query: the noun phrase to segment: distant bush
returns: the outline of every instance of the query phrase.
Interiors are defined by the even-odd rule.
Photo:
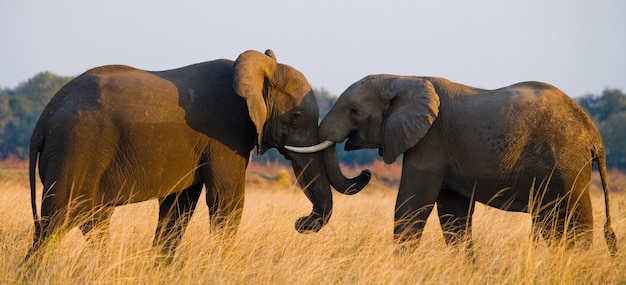
[[[19,85],[14,89],[4,89],[0,90],[0,160],[5,160],[11,157],[16,157],[19,159],[26,159],[28,155],[28,148],[31,134],[38,119],[45,106],[56,92],[72,78],[66,77],[56,75],[50,72],[41,72],[25,82]]]
[[[600,96],[590,94],[582,97],[577,100],[578,104],[588,113],[601,133],[607,152],[607,164],[609,168],[626,169],[626,147],[623,146],[626,141],[626,95],[620,89],[605,89]]]
[[[0,89],[0,161],[11,159],[24,160],[28,155],[28,147],[32,131],[42,111],[47,103],[58,90],[71,79],[71,77],[59,76],[49,72],[42,72],[13,89]],[[591,116],[602,135],[607,151],[607,162],[610,168],[626,169],[626,148],[622,146],[626,138],[626,96],[620,89],[605,89],[600,95],[588,94],[576,100],[582,108]],[[381,159],[376,149],[366,149],[347,152],[343,150],[343,143],[336,146],[339,161],[346,165],[361,165],[373,163]],[[337,100],[337,96],[332,94],[324,88],[314,88],[320,112],[320,120],[324,117]],[[260,163],[273,162],[289,165],[288,161],[273,148],[263,155],[259,155],[253,150],[252,161]]]

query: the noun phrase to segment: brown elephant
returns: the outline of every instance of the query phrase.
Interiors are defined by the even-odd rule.
[[[449,245],[466,240],[471,253],[471,227],[475,201],[505,210],[531,213],[537,239],[540,234],[551,243],[564,238],[569,246],[577,242],[584,247],[591,245],[593,222],[591,201],[588,188],[593,162],[597,162],[604,191],[606,210],[605,236],[611,253],[616,253],[616,239],[610,224],[609,203],[605,151],[601,137],[591,120],[571,98],[553,86],[538,82],[525,82],[494,90],[486,90],[455,83],[442,78],[383,75],[370,75],[350,86],[339,98],[320,124],[320,140],[338,143],[347,139],[344,149],[377,148],[386,163],[392,163],[403,153],[403,167],[395,211],[394,237],[399,242],[419,239],[429,215],[436,205],[445,240]]]
[[[30,151],[30,174],[32,205],[36,230],[29,256],[36,251],[47,237],[54,233],[60,234],[77,225],[85,235],[96,225],[107,225],[114,206],[159,198],[160,209],[154,244],[161,247],[164,254],[171,255],[175,250],[196,206],[204,185],[212,228],[230,237],[236,233],[241,217],[244,200],[245,172],[252,149],[256,146],[260,154],[273,147],[292,162],[293,170],[304,193],[313,204],[312,213],[297,220],[296,227],[299,232],[316,232],[329,221],[332,209],[332,199],[323,156],[337,159],[331,154],[297,154],[285,149],[284,144],[305,145],[318,143],[318,108],[312,89],[304,76],[294,68],[277,62],[273,52],[269,49],[265,54],[255,51],[245,51],[234,61],[222,59],[165,71],[151,72],[120,65],[98,67],[88,71],[69,82],[51,100],[43,112],[32,135]],[[346,179],[339,174],[329,175],[333,186],[341,192],[362,189],[370,179],[368,171],[352,180]],[[44,186],[40,219],[35,200],[35,166],[38,160],[41,180]]]

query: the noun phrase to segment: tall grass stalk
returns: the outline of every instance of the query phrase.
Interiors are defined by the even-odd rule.
[[[276,184],[248,185],[242,221],[237,236],[228,247],[217,237],[211,234],[206,206],[200,204],[189,225],[171,265],[155,266],[157,251],[151,247],[159,209],[155,200],[116,208],[110,227],[105,233],[111,236],[106,244],[89,243],[76,227],[56,241],[49,243],[35,261],[23,264],[23,258],[32,241],[33,229],[28,188],[21,183],[0,179],[0,284],[34,283],[53,284],[286,284],[568,284],[622,284],[626,282],[626,192],[613,192],[611,203],[613,224],[618,240],[618,256],[611,258],[603,238],[601,224],[605,221],[602,194],[592,183],[592,197],[595,223],[593,244],[589,250],[565,249],[561,247],[548,247],[545,241],[532,242],[530,214],[507,212],[477,204],[474,216],[473,240],[476,260],[473,264],[466,259],[463,248],[446,247],[435,213],[430,217],[421,241],[411,253],[398,254],[392,240],[394,204],[397,190],[377,183],[354,196],[334,195],[334,212],[329,224],[318,233],[302,235],[294,230],[294,221],[310,212],[311,205],[298,187]]]

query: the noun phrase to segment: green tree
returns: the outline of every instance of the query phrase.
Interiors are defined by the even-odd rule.
[[[590,94],[578,99],[578,103],[590,116],[596,125],[601,134],[606,150],[608,167],[613,168],[626,169],[626,148],[622,145],[626,139],[626,95],[620,89],[606,89],[598,96]]]
[[[338,97],[332,94],[327,90],[322,87],[323,88],[313,88],[313,90],[315,94],[319,109],[319,114],[320,122],[322,120],[334,104]]]
[[[5,159],[11,155],[24,159],[28,156],[28,148],[31,134],[38,119],[45,106],[56,92],[72,78],[66,77],[56,75],[48,71],[40,73],[23,83],[17,86],[14,90],[6,89],[0,91],[0,159]]]
[[[46,104],[59,89],[69,81],[71,77],[59,76],[47,71],[40,73],[13,89],[0,89],[0,159],[5,159],[11,155],[24,159],[27,157],[30,136],[38,119]],[[602,136],[607,150],[607,161],[610,167],[626,169],[626,148],[623,147],[623,143],[626,139],[626,96],[620,89],[606,89],[599,95],[590,94],[582,97],[577,100],[581,107],[592,117]],[[347,152],[343,150],[345,144],[341,143],[336,146],[339,159],[342,163],[351,165],[358,164],[365,164],[380,159],[376,149],[359,150]],[[320,120],[324,117],[336,101],[337,97],[324,88],[314,88],[320,112]],[[284,163],[289,163],[273,148],[262,156],[254,154],[252,160],[261,162],[270,161],[278,161]]]
[[[598,123],[598,126],[602,136],[606,150],[607,156],[607,166],[622,169],[626,169],[626,147],[623,145],[626,141],[626,112],[619,112]]]
[[[578,100],[579,105],[593,118],[598,121],[602,121],[606,120],[613,115],[626,111],[626,95],[619,89],[605,89],[600,96],[589,94],[584,96]]]

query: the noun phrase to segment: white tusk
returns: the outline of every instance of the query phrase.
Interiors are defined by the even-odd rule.
[[[297,147],[285,145],[284,148],[290,151],[300,153],[312,153],[320,151],[325,149],[334,144],[335,143],[329,140],[327,140],[319,144],[313,146],[303,147]]]

